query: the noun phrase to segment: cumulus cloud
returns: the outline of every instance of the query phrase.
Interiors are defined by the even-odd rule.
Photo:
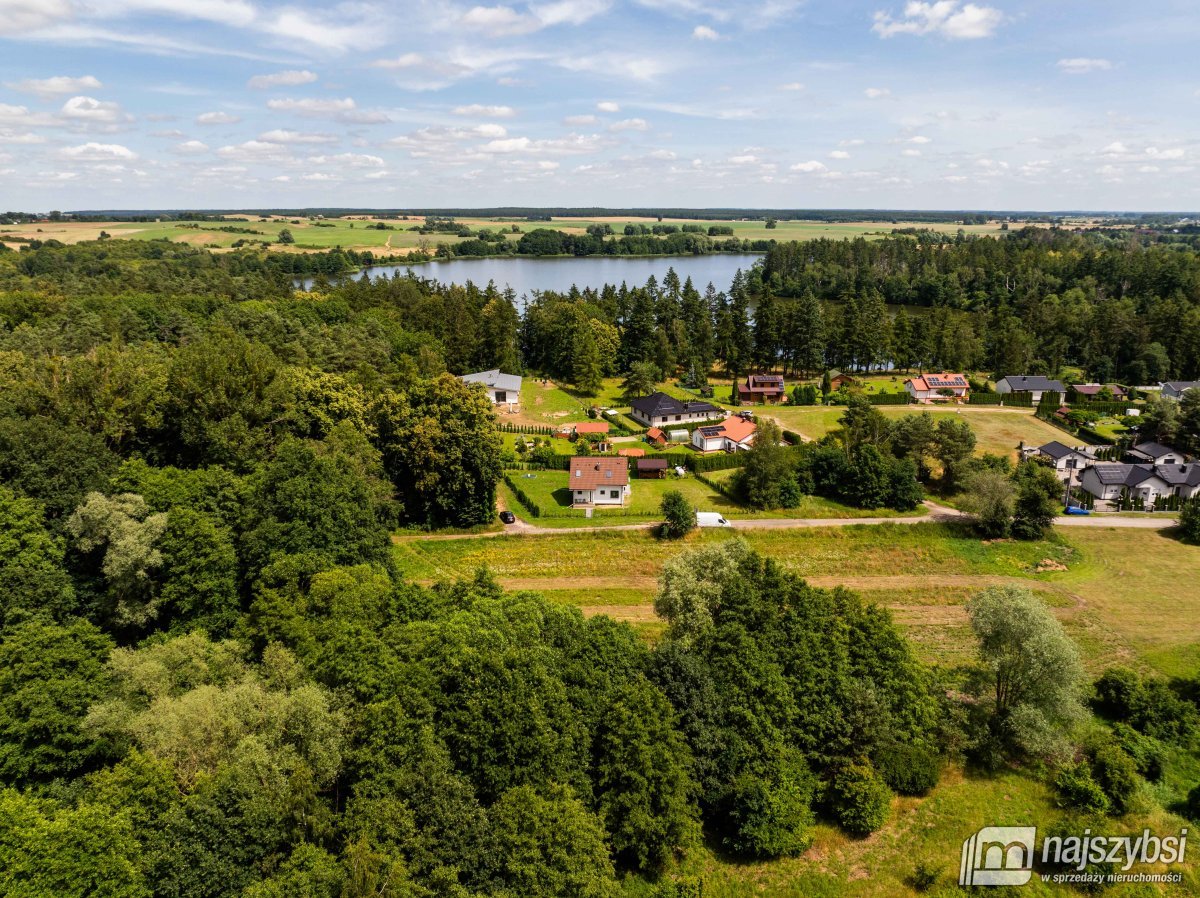
[[[340,153],[342,154],[313,156],[307,160],[311,163],[320,165],[329,164],[354,168],[382,168],[385,164],[384,160],[378,156],[366,154]]]
[[[851,154],[844,150],[833,150],[828,154],[829,158],[842,160],[851,158]]]
[[[693,29],[692,38],[697,40],[714,41],[718,40],[720,36],[716,30],[708,26],[702,25],[698,25]]]
[[[1067,74],[1077,75],[1112,69],[1112,63],[1108,59],[1096,58],[1074,57],[1076,58],[1065,58],[1058,60],[1057,65],[1058,69]]]
[[[906,157],[920,157],[922,154],[920,150],[914,149],[906,149],[902,151],[902,155]]]
[[[71,160],[86,161],[134,160],[139,157],[136,153],[123,145],[115,144],[105,144],[94,142],[89,142],[78,146],[62,148],[60,155]]]
[[[886,88],[870,87],[864,90],[864,95],[869,99],[879,99],[889,97],[891,93],[890,89]]]
[[[267,107],[277,111],[295,112],[300,114],[327,115],[348,112],[356,109],[356,104],[353,98],[285,98],[268,100]]]
[[[288,70],[275,73],[255,76],[247,80],[247,86],[252,89],[267,89],[278,87],[296,86],[316,82],[319,76],[315,73],[307,70]]]
[[[221,111],[214,111],[200,114],[195,120],[196,124],[208,126],[217,125],[234,124],[240,121],[240,117]]]
[[[827,166],[816,160],[810,160],[793,164],[790,168],[791,171],[803,173],[819,173],[827,170]]]
[[[66,101],[61,110],[61,115],[66,119],[82,123],[113,124],[130,120],[129,116],[123,113],[119,105],[114,102],[102,101],[86,96],[75,96]]]
[[[259,139],[263,141],[284,144],[319,144],[336,142],[339,138],[333,134],[303,132],[287,129],[274,129],[260,134]]]
[[[282,160],[288,158],[288,152],[285,147],[272,142],[256,140],[250,140],[239,144],[222,146],[216,152],[222,158],[239,161],[255,161]]]
[[[602,101],[597,103],[597,109],[602,112],[611,113],[615,113],[620,111],[620,106],[618,103],[610,101]]]
[[[513,118],[517,113],[512,107],[504,105],[493,105],[471,104],[458,106],[453,109],[454,114],[462,116],[498,118]]]
[[[609,130],[614,132],[627,131],[644,131],[648,130],[649,126],[645,119],[639,118],[630,118],[616,122],[609,126]]]
[[[187,155],[201,153],[208,151],[209,147],[201,141],[192,139],[177,144],[172,148],[172,152],[183,155]]]
[[[576,115],[568,116],[563,119],[564,124],[571,126],[588,126],[595,125],[597,121],[597,116],[589,114]]]
[[[50,99],[58,96],[70,94],[78,94],[86,90],[99,90],[103,88],[102,84],[96,77],[89,75],[79,77],[63,76],[56,76],[44,79],[25,79],[19,82],[5,84],[10,88],[17,91],[34,94],[43,99]],[[0,2],[0,12],[4,6]]]
[[[790,83],[785,83],[778,86],[778,90],[784,91],[797,92],[805,90],[805,85],[800,82],[788,82]]]
[[[897,18],[887,11],[875,12],[873,31],[883,38],[889,38],[901,34],[922,35],[935,34],[950,39],[977,39],[991,36],[1004,20],[1003,14],[996,8],[969,3],[960,6],[960,0],[936,0],[932,2],[921,2],[913,0],[905,5],[902,16]]]

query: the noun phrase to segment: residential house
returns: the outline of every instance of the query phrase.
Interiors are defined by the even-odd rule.
[[[682,401],[661,392],[656,392],[649,396],[632,400],[630,417],[647,426],[660,426],[680,423],[685,424],[711,420],[724,414],[723,410],[706,401]]]
[[[1066,388],[1061,381],[1055,380],[1040,376],[1010,376],[1002,378],[996,382],[995,391],[1002,394],[1020,392],[1031,392],[1034,405],[1041,403],[1042,394],[1049,392],[1057,392],[1061,400],[1065,396]]]
[[[1184,393],[1190,389],[1200,389],[1200,381],[1174,381],[1160,383],[1161,391],[1161,396],[1177,400],[1181,399]]]
[[[1053,441],[1033,450],[1032,453],[1050,459],[1059,478],[1067,481],[1077,472],[1092,464],[1097,460],[1095,454],[1089,447],[1083,446],[1074,448],[1057,441]]]
[[[593,434],[600,435],[607,435],[610,430],[610,426],[609,422],[593,421],[575,423],[572,427],[572,435],[574,439],[578,439],[579,437]]]
[[[830,383],[830,390],[835,392],[844,386],[848,389],[859,385],[859,381],[851,375],[835,370],[828,371]]]
[[[1108,384],[1091,383],[1087,384],[1075,384],[1070,386],[1070,391],[1087,401],[1099,401],[1101,391],[1107,389],[1112,395],[1114,401],[1124,401],[1127,397],[1127,392],[1122,386],[1115,384]]]
[[[636,462],[636,470],[639,478],[646,478],[661,479],[665,477],[669,467],[667,459],[663,458],[639,458]]]
[[[507,407],[508,411],[515,411],[519,406],[522,381],[521,376],[502,373],[498,368],[492,370],[463,375],[459,379],[468,384],[476,383],[482,384],[494,405]]]
[[[666,433],[662,429],[655,427],[650,427],[646,433],[646,441],[657,448],[662,448],[666,446],[668,441]]]
[[[1185,454],[1165,445],[1151,441],[1134,445],[1126,454],[1130,462],[1136,464],[1146,463],[1160,465],[1183,464],[1186,459]]]
[[[610,505],[624,505],[630,495],[630,485],[627,459],[622,457],[573,457],[570,462],[568,486],[571,492],[573,506]]]
[[[739,399],[743,402],[759,402],[769,404],[787,401],[784,379],[781,375],[757,374],[747,375],[746,382],[738,384]]]
[[[1084,469],[1079,485],[1099,500],[1106,501],[1117,501],[1126,491],[1131,498],[1150,506],[1157,498],[1175,495],[1184,499],[1195,498],[1200,492],[1200,464],[1167,465],[1112,463],[1098,463]]]
[[[966,377],[959,373],[930,373],[904,381],[905,389],[917,403],[927,403],[965,400],[969,392],[969,383]]]
[[[750,449],[756,429],[755,423],[740,416],[732,416],[727,418],[718,425],[698,427],[693,433],[692,440],[693,447],[702,452],[720,451],[735,452]]]

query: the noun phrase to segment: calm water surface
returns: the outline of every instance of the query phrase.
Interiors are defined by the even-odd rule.
[[[410,266],[373,266],[351,276],[357,278],[366,275],[373,278],[382,274],[390,276],[410,270],[418,276],[446,283],[464,284],[470,281],[481,287],[493,280],[499,288],[511,287],[519,297],[539,290],[568,291],[572,285],[581,288],[599,288],[606,284],[641,286],[653,275],[660,283],[670,267],[674,269],[682,282],[690,277],[701,293],[710,281],[719,290],[727,290],[737,270],[748,270],[761,256],[757,254],[713,254],[703,256],[536,258],[494,258],[436,261]],[[305,290],[311,286],[312,279],[306,279],[301,282]]]

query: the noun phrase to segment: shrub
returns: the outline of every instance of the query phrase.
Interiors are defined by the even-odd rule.
[[[844,766],[834,777],[830,793],[833,813],[836,820],[847,832],[857,835],[867,835],[883,826],[889,815],[892,792],[868,762]]]
[[[1099,747],[1095,752],[1092,762],[1092,775],[1108,800],[1114,815],[1122,815],[1130,810],[1132,803],[1140,788],[1140,779],[1133,759],[1115,742],[1110,742]]]
[[[1179,528],[1180,538],[1185,542],[1192,544],[1200,545],[1200,501],[1193,500],[1184,503],[1179,519]]]
[[[908,878],[908,883],[915,891],[923,893],[931,891],[937,884],[941,876],[941,868],[926,861],[918,861],[912,873]]]
[[[874,759],[874,765],[883,781],[897,793],[905,795],[925,795],[935,787],[940,777],[941,761],[936,753],[922,746],[910,744],[890,743],[877,750]]]
[[[1054,785],[1058,795],[1058,806],[1091,814],[1107,814],[1110,808],[1110,803],[1102,788],[1093,777],[1090,766],[1086,763],[1081,762],[1062,769],[1055,780]]]
[[[661,512],[664,518],[661,528],[662,535],[668,538],[681,538],[696,527],[696,513],[694,508],[678,490],[672,490],[665,493],[661,502]]]
[[[1120,666],[1107,669],[1095,683],[1095,697],[1093,704],[1096,710],[1103,715],[1113,720],[1127,720],[1133,716],[1134,708],[1140,704],[1141,684],[1139,675],[1129,668]]]
[[[1184,810],[1184,816],[1193,821],[1200,822],[1200,784],[1190,790],[1187,797]]]
[[[728,848],[740,855],[767,858],[798,855],[811,845],[809,830],[814,820],[811,806],[814,789],[813,777],[802,759],[779,763],[774,770],[755,770],[736,776],[725,801],[726,818],[731,829],[724,841]]]
[[[1125,723],[1114,723],[1113,728],[1114,739],[1133,760],[1139,774],[1152,782],[1160,781],[1163,773],[1164,755],[1162,744],[1157,739],[1140,733]]]

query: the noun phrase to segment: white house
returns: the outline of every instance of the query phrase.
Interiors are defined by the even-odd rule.
[[[569,484],[573,506],[590,506],[594,505],[613,506],[624,505],[631,494],[627,457],[572,457],[569,470]]]
[[[1162,397],[1178,400],[1182,398],[1183,394],[1190,389],[1200,389],[1200,381],[1176,381],[1172,382],[1163,382],[1160,384]]]
[[[667,425],[692,423],[714,419],[724,414],[723,410],[706,401],[682,401],[661,392],[656,392],[649,396],[632,400],[630,416],[635,420],[647,426],[663,427]]]
[[[958,401],[968,397],[969,383],[963,374],[956,373],[932,373],[905,380],[905,389],[917,403],[929,403],[947,401]]]
[[[505,406],[510,411],[515,411],[519,406],[522,381],[521,376],[502,373],[498,368],[492,370],[474,373],[461,376],[460,380],[468,384],[477,383],[483,385],[494,405]]]
[[[1003,394],[1014,392],[1031,392],[1034,405],[1041,403],[1042,394],[1048,392],[1057,392],[1061,398],[1065,398],[1066,388],[1061,381],[1053,380],[1040,376],[1007,376],[997,381],[995,387],[996,392]]]
[[[1063,480],[1069,479],[1073,473],[1082,470],[1096,461],[1095,453],[1089,448],[1085,446],[1072,448],[1057,441],[1053,441],[1033,450],[1034,454],[1050,459],[1057,474]]]
[[[695,430],[692,436],[692,445],[701,452],[722,451],[734,452],[749,449],[753,441],[756,426],[753,422],[738,416],[732,416],[727,418],[718,425],[700,427]]]
[[[1115,501],[1126,491],[1131,498],[1141,501],[1148,505],[1153,503],[1157,498],[1175,495],[1185,499],[1192,498],[1200,493],[1200,464],[1175,465],[1130,464],[1118,463],[1097,463],[1085,469],[1080,479],[1080,486],[1100,500]]]

